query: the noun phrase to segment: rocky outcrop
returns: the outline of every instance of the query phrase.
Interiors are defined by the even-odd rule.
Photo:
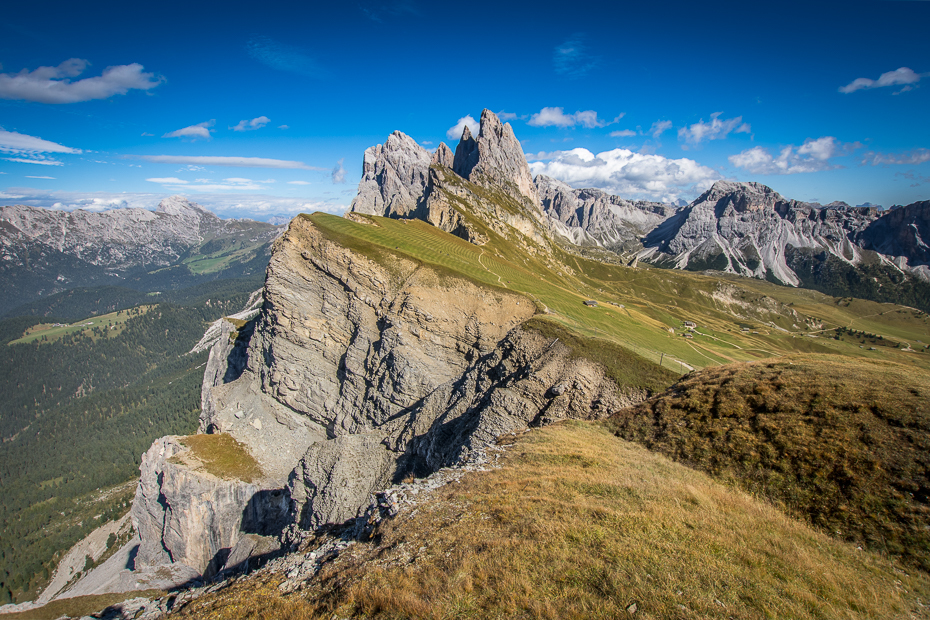
[[[350,211],[360,213],[390,217],[407,217],[413,214],[422,200],[426,187],[431,158],[429,152],[401,131],[394,131],[382,145],[370,147],[365,151],[363,161],[363,175],[359,184],[357,196],[351,203]]]
[[[564,183],[543,175],[537,175],[535,182],[543,210],[553,221],[552,231],[579,245],[595,245],[618,251],[642,250],[641,238],[675,213],[678,209],[668,204],[644,201],[629,201],[596,189],[574,189]]]
[[[211,575],[224,565],[230,551],[244,533],[268,534],[279,530],[284,526],[288,505],[286,496],[281,489],[267,488],[267,481],[246,482],[235,479],[222,479],[197,467],[181,439],[169,436],[157,440],[142,458],[141,474],[131,512],[132,524],[142,540],[135,558],[136,568],[156,567],[165,564],[183,564],[202,574]]]

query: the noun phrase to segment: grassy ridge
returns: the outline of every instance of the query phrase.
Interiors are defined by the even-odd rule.
[[[923,351],[918,341],[930,342],[930,320],[925,314],[889,304],[855,301],[848,304],[814,291],[801,291],[745,278],[716,278],[693,273],[623,267],[596,262],[555,249],[552,254],[530,252],[486,228],[481,231],[491,240],[479,247],[418,220],[398,220],[368,216],[369,225],[322,213],[305,216],[327,238],[389,266],[393,255],[417,260],[442,273],[470,279],[485,286],[505,288],[529,296],[555,320],[581,335],[612,341],[674,372],[798,352],[830,353],[915,364],[930,369],[930,352],[906,354],[896,350],[868,351],[848,342],[832,341],[820,329],[862,323],[859,328],[909,343]],[[700,329],[691,341],[680,336],[684,320],[698,321]],[[721,281],[738,293],[720,294]],[[589,298],[599,302],[599,307],[589,308],[582,303]],[[746,323],[753,326],[748,332],[741,329]]]
[[[904,366],[821,356],[796,357],[709,369],[689,375],[666,393],[625,411],[608,422],[614,433],[771,499],[798,516],[835,535],[902,558],[926,571],[930,566],[930,377]]]
[[[538,429],[521,437],[506,453],[502,468],[468,476],[437,491],[426,504],[382,524],[372,543],[358,543],[330,562],[304,592],[283,598],[277,588],[282,575],[259,575],[192,603],[178,617],[238,619],[272,617],[284,620],[318,618],[631,618],[630,608],[637,618],[900,618],[920,609],[917,601],[930,595],[930,583],[925,575],[908,576],[881,557],[831,539],[755,499],[630,443],[615,438],[602,425],[574,422]]]

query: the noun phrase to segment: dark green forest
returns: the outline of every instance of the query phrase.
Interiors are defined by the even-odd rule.
[[[250,279],[221,281],[170,295],[172,303],[159,303],[145,313],[135,309],[122,310],[131,315],[119,335],[106,337],[91,330],[70,335],[52,343],[8,344],[39,319],[24,316],[0,321],[0,407],[0,528],[0,603],[31,599],[53,572],[55,559],[107,519],[120,517],[129,507],[126,492],[100,500],[100,491],[137,478],[140,458],[156,438],[169,434],[187,434],[196,431],[203,369],[208,353],[186,354],[201,337],[208,322],[241,309],[259,283]],[[74,311],[65,304],[56,304],[55,308],[72,317]]]

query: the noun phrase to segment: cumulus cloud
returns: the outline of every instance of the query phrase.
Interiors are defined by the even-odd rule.
[[[599,57],[592,55],[585,43],[585,37],[581,34],[575,34],[564,42],[556,46],[553,53],[553,68],[557,74],[574,79],[582,77],[596,67],[599,63]]]
[[[143,71],[144,67],[138,63],[107,67],[100,76],[70,81],[82,73],[90,63],[84,59],[70,58],[56,67],[42,66],[31,72],[25,69],[15,74],[6,73],[0,74],[0,99],[21,100],[52,104],[74,103],[98,99],[104,99],[136,89],[147,91],[163,83],[165,79]]]
[[[636,136],[637,132],[633,130],[626,129],[624,130],[614,131],[608,134],[611,137],[629,137]]]
[[[830,135],[816,139],[808,139],[797,149],[793,145],[785,146],[776,157],[767,148],[755,147],[741,152],[728,158],[733,165],[754,174],[790,174],[814,172],[833,169],[841,167],[830,162],[831,158],[846,154],[862,145],[858,143],[842,144]]]
[[[264,115],[250,120],[242,120],[236,125],[228,128],[234,131],[240,132],[260,129],[269,123],[270,119]]]
[[[729,133],[751,133],[750,124],[742,122],[741,116],[729,119],[720,120],[721,112],[711,113],[711,122],[704,124],[703,119],[689,127],[681,128],[678,133],[679,138],[696,145],[705,139],[710,140],[725,139]]]
[[[860,90],[902,85],[905,86],[900,90],[893,94],[896,94],[912,90],[911,84],[915,84],[919,82],[921,78],[925,77],[930,74],[919,74],[907,67],[902,67],[895,70],[884,73],[876,80],[865,78],[857,78],[845,86],[839,87],[838,91],[842,93],[847,94]]]
[[[211,140],[211,128],[215,123],[215,118],[211,120],[177,130],[164,134],[164,138],[190,138],[195,139],[199,138]]]
[[[157,155],[140,156],[144,160],[154,163],[185,164],[204,166],[256,167],[257,168],[298,169],[328,171],[330,169],[308,166],[302,162],[276,159],[249,157],[217,156],[179,156]]]
[[[862,164],[880,165],[881,164],[904,165],[915,165],[930,161],[930,149],[924,148],[918,148],[912,150],[899,153],[885,153],[869,151],[863,155]]]
[[[526,118],[526,116],[521,116],[515,113],[507,112],[502,110],[502,111],[497,112],[497,116],[503,121],[507,122],[508,121],[520,119],[521,120]]]
[[[545,174],[576,187],[595,187],[629,198],[644,198],[672,202],[683,196],[693,196],[710,187],[721,176],[715,171],[688,158],[670,159],[656,155],[635,153],[627,149],[616,149],[595,155],[583,147],[561,152],[548,162],[534,162],[529,165],[534,174]]]
[[[340,159],[332,171],[331,176],[333,184],[340,184],[345,182],[346,171],[343,166],[344,159]]]
[[[455,125],[447,130],[446,135],[451,140],[455,140],[460,138],[463,132],[465,126],[468,126],[470,131],[474,135],[479,134],[480,124],[470,115],[467,116],[460,118]]]
[[[323,77],[326,73],[325,69],[313,58],[304,51],[299,48],[283,44],[266,37],[255,37],[247,43],[246,49],[250,57],[274,69],[314,78]]]
[[[296,185],[310,185],[311,183],[306,181],[300,180],[296,180],[294,181],[290,181],[286,182],[289,184]]]

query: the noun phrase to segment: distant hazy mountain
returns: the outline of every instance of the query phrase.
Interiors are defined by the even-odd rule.
[[[78,287],[116,285],[145,291],[171,289],[217,279],[261,274],[268,260],[270,243],[283,227],[247,220],[223,220],[183,197],[173,196],[162,201],[155,211],[133,208],[94,212],[80,210],[68,212],[19,205],[0,207],[0,285],[6,291],[0,304],[0,315],[35,299]]]

